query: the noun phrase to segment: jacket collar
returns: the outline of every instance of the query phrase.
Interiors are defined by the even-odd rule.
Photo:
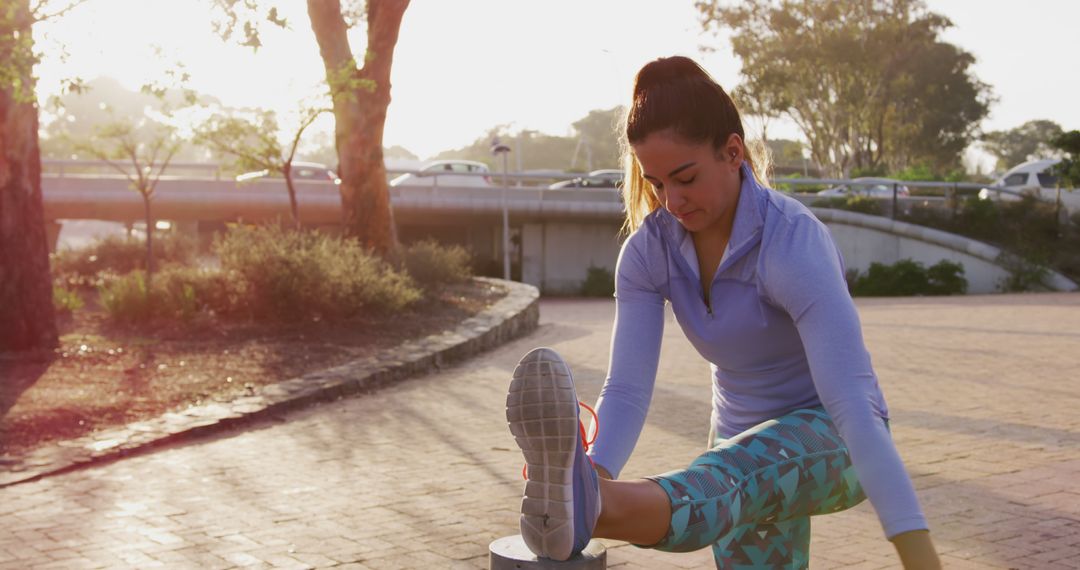
[[[766,205],[768,189],[760,185],[746,162],[741,165],[742,182],[728,247],[730,252],[723,264],[717,269],[719,273],[756,245],[760,240],[764,223],[764,212]],[[667,239],[668,246],[673,258],[683,265],[687,265],[679,251],[679,247],[688,232],[671,213],[661,207],[656,212],[657,223]],[[691,269],[687,266],[682,269],[692,275]]]

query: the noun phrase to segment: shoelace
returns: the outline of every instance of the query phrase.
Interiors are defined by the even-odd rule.
[[[579,431],[585,453],[589,451],[591,445],[594,443],[599,431],[599,422],[598,415],[592,407],[580,401],[578,403],[579,407],[585,408],[592,416],[595,428],[591,439],[588,439],[584,426],[580,420],[578,421],[579,427]],[[527,480],[527,464],[522,467],[522,478]],[[591,464],[595,469],[595,464],[590,456],[586,455]]]

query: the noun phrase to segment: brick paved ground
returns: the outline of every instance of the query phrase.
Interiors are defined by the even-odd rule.
[[[503,420],[504,385],[519,356],[537,344],[557,348],[572,363],[584,400],[594,400],[605,373],[613,305],[610,301],[546,300],[538,332],[448,370],[414,379],[372,395],[319,406],[253,428],[35,482],[0,489],[0,568],[230,568],[234,567],[485,568],[487,543],[515,531],[521,461]],[[865,333],[894,416],[893,432],[918,489],[948,568],[1080,568],[1080,379],[1080,294],[859,301]],[[669,320],[657,390],[646,430],[623,476],[630,477],[677,468],[696,456],[706,439],[709,395],[707,369]],[[866,506],[814,520],[812,568],[897,568],[898,564],[870,508]],[[608,561],[612,568],[710,568],[708,551],[674,556],[611,542]]]

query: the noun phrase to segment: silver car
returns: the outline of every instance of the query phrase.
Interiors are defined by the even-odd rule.
[[[904,198],[911,196],[907,186],[898,181],[885,178],[862,177],[853,179],[847,183],[843,184],[819,192],[815,195],[822,198],[833,197],[840,197],[861,196],[875,198],[892,198],[895,184],[896,188],[897,197]]]

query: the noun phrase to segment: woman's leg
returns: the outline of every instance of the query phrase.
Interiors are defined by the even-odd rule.
[[[864,499],[845,447],[828,415],[821,409],[800,410],[760,425],[724,442],[695,460],[689,468],[644,480],[625,482],[601,481],[602,509],[595,536],[618,539],[667,551],[691,551],[706,547],[734,532],[751,542],[768,538],[768,528],[762,527],[749,536],[744,526],[769,525],[842,510],[855,505]],[[777,567],[767,559],[784,558],[778,567],[789,567],[807,554],[795,552],[797,543],[789,551],[777,555],[777,548],[763,562],[762,567]],[[762,530],[767,531],[765,538],[756,533]],[[745,555],[751,550],[741,547]],[[729,547],[734,537],[726,540]]]
[[[809,567],[810,517],[800,517],[772,524],[750,524],[737,527],[719,539],[712,547],[716,567],[723,570],[734,569],[767,568],[800,569]]]

